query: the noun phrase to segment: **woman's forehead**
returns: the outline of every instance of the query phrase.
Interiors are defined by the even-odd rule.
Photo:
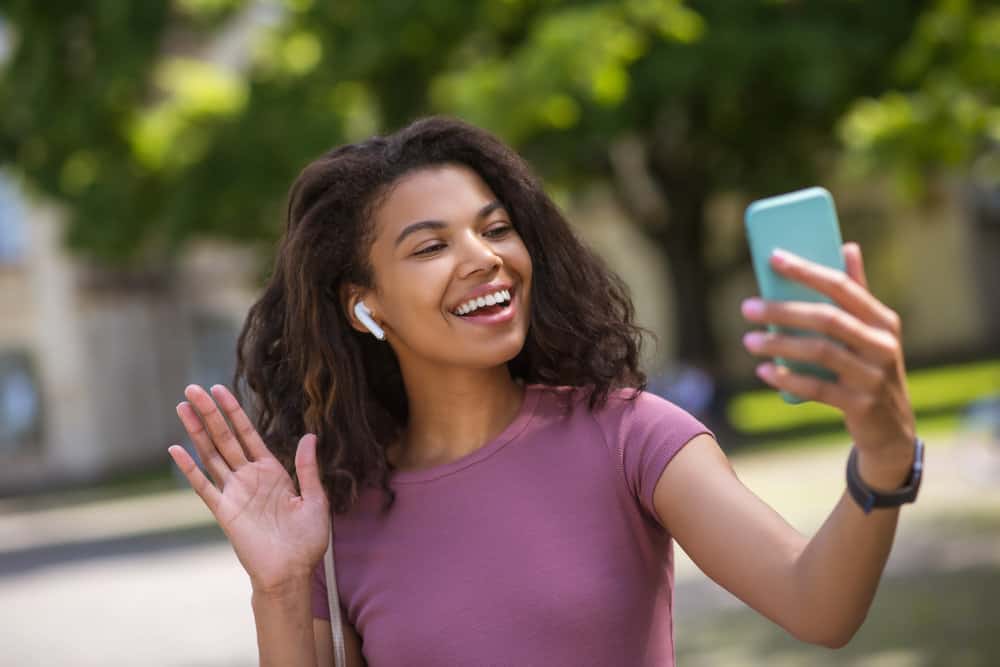
[[[426,220],[436,220],[448,223],[461,221],[465,218],[472,218],[486,204],[496,199],[495,194],[475,171],[463,165],[445,164],[418,169],[405,175],[393,184],[374,211],[374,220],[380,237],[398,230],[411,223]]]

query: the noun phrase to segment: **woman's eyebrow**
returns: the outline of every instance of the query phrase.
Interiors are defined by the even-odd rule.
[[[441,229],[447,227],[447,223],[437,220],[425,220],[410,224],[403,229],[397,237],[394,243],[394,247],[398,247],[406,237],[412,234],[425,229]],[[476,219],[481,219],[486,217],[496,210],[504,208],[498,200],[493,200],[482,207],[476,214]]]

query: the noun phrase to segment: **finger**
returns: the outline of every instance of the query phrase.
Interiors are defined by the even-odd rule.
[[[231,469],[236,470],[248,462],[245,452],[210,395],[201,387],[197,385],[189,385],[185,390],[185,395],[200,415],[207,431],[213,443]]]
[[[248,417],[233,394],[225,387],[221,385],[214,385],[211,390],[212,395],[223,410],[236,431],[236,435],[249,453],[251,460],[258,461],[273,456],[261,438]]]
[[[325,494],[320,478],[317,460],[317,437],[313,434],[307,434],[300,439],[297,447],[295,459],[295,463],[302,499],[307,502],[324,502]]]
[[[752,354],[815,363],[837,373],[840,383],[850,388],[865,391],[875,391],[880,385],[882,375],[878,368],[868,363],[838,343],[824,338],[812,336],[793,336],[761,332],[750,332],[744,336],[744,344]]]
[[[890,309],[879,301],[863,286],[841,271],[824,266],[779,249],[771,258],[771,265],[783,276],[812,288],[829,297],[844,309],[862,321],[887,330],[892,330],[894,314]]]
[[[743,315],[751,321],[822,333],[845,344],[862,358],[882,367],[896,362],[898,342],[893,334],[865,324],[850,314],[832,304],[826,303],[768,301],[753,298],[745,301],[742,308]]]
[[[174,445],[168,448],[168,452],[178,467],[185,476],[194,490],[215,517],[221,500],[221,493],[206,477],[200,470],[188,452],[181,445]]]
[[[868,282],[866,277],[860,245],[854,242],[850,242],[843,245],[843,249],[847,274],[856,282],[868,291]]]
[[[855,398],[858,393],[840,385],[811,376],[798,374],[791,371],[786,367],[768,362],[757,367],[757,374],[763,381],[779,390],[791,393],[801,398],[825,403],[847,412],[853,409]]]
[[[181,402],[176,407],[176,411],[200,458],[213,481],[218,487],[224,487],[232,472],[228,465],[219,453],[204,427],[200,418],[192,406],[186,402]]]

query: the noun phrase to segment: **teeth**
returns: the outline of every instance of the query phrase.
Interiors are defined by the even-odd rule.
[[[498,292],[471,300],[463,304],[453,312],[459,315],[464,315],[483,307],[495,305],[510,302],[511,298],[509,290],[500,290]]]

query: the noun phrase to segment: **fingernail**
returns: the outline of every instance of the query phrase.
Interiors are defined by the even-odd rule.
[[[771,380],[774,376],[774,369],[773,364],[769,363],[765,363],[757,366],[755,370],[757,375],[762,379],[767,380]]]
[[[764,334],[757,332],[748,332],[743,337],[743,342],[746,347],[752,350],[760,349],[764,341]]]
[[[764,306],[764,302],[760,299],[755,297],[744,300],[741,305],[741,310],[744,316],[753,318],[757,318],[763,316]]]

